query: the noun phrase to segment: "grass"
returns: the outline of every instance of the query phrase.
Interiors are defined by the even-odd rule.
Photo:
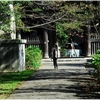
[[[36,71],[34,70],[24,70],[26,71],[18,72],[10,72],[2,73],[2,78],[0,78],[0,99],[6,99],[17,87],[31,75]]]

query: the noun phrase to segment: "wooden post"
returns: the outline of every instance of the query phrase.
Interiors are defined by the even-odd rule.
[[[88,47],[87,56],[91,56],[91,43],[90,32],[91,26],[89,24],[87,28],[88,28]]]

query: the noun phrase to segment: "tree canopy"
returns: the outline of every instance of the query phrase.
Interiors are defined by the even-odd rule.
[[[57,37],[62,40],[63,37],[63,40],[67,38],[69,33],[72,33],[78,31],[76,32],[81,33],[84,31],[82,27],[88,25],[90,21],[93,25],[94,27],[98,22],[99,24],[100,15],[99,11],[100,7],[100,3],[98,2],[80,1],[0,1],[0,20],[1,26],[0,24],[0,29],[5,31],[6,32],[11,31],[9,30],[10,14],[9,5],[11,2],[14,6],[14,11],[16,26],[16,30],[20,30],[29,31],[35,28],[41,27],[50,29],[54,29],[55,31],[55,26],[52,25],[52,23],[56,23],[56,29]],[[96,27],[95,28],[96,30]]]

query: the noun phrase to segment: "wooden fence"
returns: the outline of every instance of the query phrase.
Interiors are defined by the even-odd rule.
[[[21,35],[23,36],[20,38],[25,39],[27,40],[27,44],[26,42],[25,47],[26,48],[29,46],[35,46],[33,47],[38,46],[42,51],[43,49],[43,39],[42,41],[41,37],[33,37]]]
[[[100,49],[100,37],[99,33],[97,34],[98,33],[94,33],[90,36],[91,48],[91,55],[95,54],[98,49]]]

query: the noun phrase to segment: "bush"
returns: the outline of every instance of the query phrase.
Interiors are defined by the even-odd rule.
[[[95,69],[94,77],[96,77],[98,82],[100,83],[100,49],[98,49],[96,54],[92,55],[92,65]]]
[[[29,47],[25,49],[25,56],[26,64],[27,69],[28,68],[32,67],[30,68],[35,68],[35,69],[39,67],[41,65],[42,53],[42,51],[38,48],[40,47],[36,47],[30,46]]]

